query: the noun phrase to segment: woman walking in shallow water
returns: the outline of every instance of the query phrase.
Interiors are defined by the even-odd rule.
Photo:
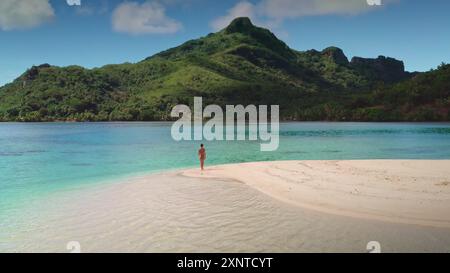
[[[204,162],[206,158],[206,151],[203,144],[202,143],[198,152],[200,162],[201,170],[204,170]]]

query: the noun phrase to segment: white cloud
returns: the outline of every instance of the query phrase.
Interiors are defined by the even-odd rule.
[[[306,16],[327,15],[355,15],[361,13],[379,9],[380,7],[367,4],[367,0],[261,0],[254,4],[245,0],[238,3],[228,11],[226,15],[219,17],[211,22],[211,27],[216,30],[224,28],[236,17],[249,17],[255,24],[280,30],[279,28],[284,20],[297,18]],[[401,0],[381,0],[384,6]]]
[[[228,10],[227,14],[214,20],[210,23],[211,27],[216,31],[220,30],[228,26],[235,18],[240,17],[246,17],[250,18],[253,24],[270,29],[273,32],[280,37],[286,38],[289,36],[288,33],[280,28],[282,21],[276,18],[269,18],[261,16],[260,6],[251,3],[246,1],[238,2],[232,9]]]
[[[3,30],[23,29],[35,27],[40,25],[50,20],[54,17],[54,10],[48,0],[0,0],[0,29]]]
[[[367,0],[262,0],[259,5],[260,10],[263,15],[273,18],[281,18],[279,19],[294,18],[303,16],[326,15],[336,14],[339,15],[352,15],[376,9],[378,7],[370,6],[367,2]],[[389,0],[386,0],[383,2],[393,2]]]
[[[142,34],[153,34],[174,33],[180,30],[182,27],[181,23],[166,16],[165,9],[161,4],[154,2],[146,2],[142,4],[135,2],[125,2],[121,4],[114,10],[112,18],[113,28],[115,31],[137,35]]]
[[[249,2],[245,1],[237,3],[232,9],[228,10],[227,14],[223,16],[218,18],[211,22],[211,25],[213,29],[218,30],[222,29],[229,25],[232,20],[238,17],[248,17],[253,21],[257,21],[256,10],[256,6],[253,4]]]

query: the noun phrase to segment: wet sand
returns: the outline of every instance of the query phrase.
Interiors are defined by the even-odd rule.
[[[233,179],[244,183],[270,196],[293,205],[339,215],[388,221],[398,223],[414,224],[438,227],[450,227],[450,161],[400,160],[361,160],[359,161],[292,161],[249,163],[212,167],[203,172],[194,169],[182,172],[184,176],[208,179]]]
[[[0,232],[0,251],[36,252],[68,252],[65,245],[70,241],[79,241],[82,252],[365,252],[368,241],[379,241],[383,252],[450,252],[450,161],[369,160],[371,161],[301,161],[249,163],[209,167],[204,173],[191,169],[131,178],[125,181],[54,194],[31,206],[17,223],[11,223],[8,229]]]

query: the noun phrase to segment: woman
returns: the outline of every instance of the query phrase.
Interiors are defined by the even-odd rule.
[[[198,152],[199,157],[200,161],[201,170],[204,170],[204,162],[206,158],[206,151],[203,144],[202,143]]]

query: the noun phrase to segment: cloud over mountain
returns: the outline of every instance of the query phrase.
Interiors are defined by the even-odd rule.
[[[272,18],[279,18],[283,19],[290,18],[294,18],[303,16],[326,15],[330,14],[347,15],[352,15],[376,9],[378,7],[369,5],[366,0],[337,0],[333,1],[325,0],[263,0],[260,4],[261,13]],[[386,3],[391,1],[387,0]]]
[[[119,5],[113,12],[112,19],[113,29],[118,32],[127,33],[135,35],[146,34],[155,34],[174,33],[178,31],[182,28],[182,24],[174,19],[167,17],[164,6],[158,3],[149,1],[141,4],[136,2],[125,2]]]
[[[227,14],[218,18],[211,22],[211,26],[216,30],[219,30],[226,27],[234,19],[238,17],[247,17],[251,19],[253,21],[257,21],[256,9],[255,5],[251,3],[246,1],[242,1],[237,4],[227,12]]]
[[[8,31],[8,30],[32,28],[40,25],[52,19],[55,15],[54,10],[49,1],[50,0],[0,0],[0,30]]]
[[[262,25],[272,27],[279,25],[283,20],[297,18],[306,16],[329,15],[356,15],[365,12],[377,10],[378,6],[369,5],[366,0],[261,0],[254,4],[244,0],[238,3],[233,7],[223,16],[217,18],[211,22],[212,28],[216,30],[223,28],[231,22],[234,18],[243,16],[248,17]],[[386,5],[400,0],[383,0],[382,3]]]

